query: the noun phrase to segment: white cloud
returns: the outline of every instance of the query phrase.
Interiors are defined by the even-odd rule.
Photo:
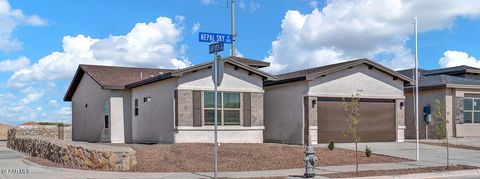
[[[0,72],[12,72],[29,66],[30,65],[30,61],[28,58],[24,57],[19,57],[18,59],[12,60],[7,59],[7,60],[0,61]]]
[[[465,65],[480,68],[480,61],[475,58],[476,57],[471,56],[467,53],[462,51],[448,50],[446,50],[440,60],[439,59],[439,64],[442,68],[451,67]]]
[[[209,5],[217,3],[216,2],[216,0],[201,0],[201,4],[204,5]]]
[[[247,10],[251,12],[252,13],[253,13],[262,6],[254,0],[250,0],[247,5],[247,3],[246,0],[240,0],[239,4],[238,2],[238,7],[242,10]]]
[[[63,52],[54,52],[42,58],[36,63],[28,67],[17,70],[10,78],[7,83],[11,87],[18,88],[22,88],[27,86],[34,81],[49,81],[70,79],[73,75],[79,64],[115,65],[126,66],[156,67],[165,68],[184,68],[191,64],[188,59],[181,59],[177,58],[187,46],[178,44],[182,37],[183,27],[173,22],[170,18],[164,17],[158,17],[155,22],[145,23],[137,23],[128,34],[121,36],[111,36],[102,39],[98,39],[83,35],[71,36],[65,36],[63,39]],[[182,23],[184,16],[177,16],[176,19]]]
[[[52,99],[51,100],[50,99],[48,103],[49,107],[53,108],[57,108],[58,106],[58,102],[56,100]]]
[[[386,65],[395,69],[407,68],[412,66],[413,60],[411,51],[406,44],[413,32],[412,18],[415,14],[419,18],[418,26],[419,32],[425,32],[450,28],[457,17],[476,18],[480,17],[480,1],[461,0],[457,1],[441,1],[435,0],[415,1],[411,0],[407,1],[395,0],[376,1],[364,0],[355,1],[331,0],[322,10],[314,9],[311,13],[302,14],[298,11],[287,11],[281,25],[282,30],[276,40],[272,42],[272,47],[264,61],[271,62],[271,66],[265,70],[275,73],[297,70],[308,67],[330,64],[351,59],[365,57],[374,59]]]
[[[192,30],[192,34],[196,33],[199,29],[201,25],[199,22],[197,22],[193,24]]]
[[[316,0],[311,0],[309,3],[309,5],[313,8],[317,8],[318,4],[318,1]]]
[[[20,24],[35,25],[33,26],[46,25],[48,21],[36,15],[29,16],[24,14],[21,9],[12,9],[8,1],[6,0],[0,0],[0,27],[1,25],[0,32],[0,50],[7,52],[21,49],[22,43],[15,38],[12,37],[12,33],[15,28]]]
[[[20,103],[26,105],[39,100],[45,93],[45,91],[40,88],[35,88],[31,86],[28,87],[19,91],[21,92],[25,95],[24,96],[20,101]]]

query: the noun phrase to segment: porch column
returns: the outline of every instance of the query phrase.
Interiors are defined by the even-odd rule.
[[[313,144],[317,144],[318,142],[318,124],[317,119],[318,115],[317,108],[317,97],[313,97],[309,96],[304,98],[304,111],[305,111],[304,115],[305,119],[304,144],[308,144],[308,137],[312,138],[311,139],[311,143]]]
[[[111,120],[110,118],[111,123],[110,128],[111,143],[125,143],[124,130],[124,114],[123,97],[111,97],[110,100],[110,112]]]
[[[406,127],[405,124],[405,100],[403,99],[397,99],[398,100],[395,100],[396,117],[395,115],[396,121],[396,126],[397,142],[404,142],[405,136],[404,132]]]

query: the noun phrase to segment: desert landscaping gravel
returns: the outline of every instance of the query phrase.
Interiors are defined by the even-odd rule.
[[[254,171],[283,169],[300,168],[304,167],[304,147],[296,145],[272,144],[221,144],[219,147],[219,171]],[[137,160],[138,164],[133,171],[146,172],[189,172],[193,171],[200,172],[213,171],[213,144],[157,144],[153,145],[131,144],[121,144],[131,147],[136,151]],[[316,155],[319,159],[318,166],[327,166],[350,165],[355,163],[354,156],[355,152],[350,150],[340,149],[329,150],[325,148],[315,148]],[[409,161],[409,160],[373,154],[371,157],[366,157],[364,153],[359,152],[360,159],[359,163],[363,164],[370,163],[385,163]]]
[[[137,165],[130,171],[139,172],[204,172],[213,171],[213,144],[111,144],[107,145],[118,145],[130,147],[136,151]],[[304,147],[297,145],[271,144],[221,144],[219,147],[219,171],[223,172],[234,171],[249,171],[272,170],[298,168],[304,168]],[[343,149],[328,150],[327,148],[316,147],[315,152],[319,160],[316,166],[328,166],[351,165],[355,163],[354,151]],[[380,155],[374,154],[370,157],[366,157],[364,152],[359,152],[359,164],[378,163],[405,162],[410,160]],[[54,167],[69,167],[38,158],[27,158],[31,161],[43,165]]]

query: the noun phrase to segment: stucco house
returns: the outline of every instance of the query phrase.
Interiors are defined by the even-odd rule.
[[[96,142],[100,141],[116,143],[146,142],[159,143],[213,143],[213,109],[214,105],[213,84],[211,77],[211,67],[213,63],[209,62],[178,70],[85,65],[80,65],[63,100],[72,102],[72,139],[78,141]],[[218,88],[220,92],[219,105],[219,142],[234,143],[262,143],[264,126],[263,106],[264,95],[263,84],[264,80],[273,80],[275,77],[259,70],[260,68],[269,66],[269,63],[238,57],[228,57],[223,60],[225,65],[223,83]]]
[[[432,116],[431,122],[428,126],[428,138],[437,138],[434,130],[439,122],[432,117],[435,111],[434,100],[438,99],[445,108],[443,115],[448,119],[447,129],[450,137],[461,137],[480,136],[480,69],[468,66],[458,66],[454,67],[429,70],[419,69],[419,138],[423,139],[427,137],[426,132],[427,128],[423,113],[425,107],[430,109]],[[412,85],[405,86],[406,104],[406,138],[415,138],[415,122],[413,94]],[[413,69],[398,71],[411,78],[413,75]]]
[[[404,85],[413,81],[411,79],[401,74],[368,59],[359,59],[351,61],[313,68],[277,75],[277,79],[264,82],[265,96],[265,127],[264,136],[265,142],[271,142],[295,144],[306,144],[310,135],[312,143],[325,143],[330,141],[339,142],[351,142],[351,138],[344,135],[348,129],[347,118],[343,113],[340,105],[343,100],[349,100],[353,94],[361,94],[359,134],[361,142],[396,141],[404,141],[404,126],[405,104]]]

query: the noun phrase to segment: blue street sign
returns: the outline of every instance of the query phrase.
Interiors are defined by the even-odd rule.
[[[200,32],[199,35],[199,41],[202,42],[219,42],[231,44],[232,42],[232,35],[228,34],[209,33],[202,32]]]
[[[224,49],[224,43],[223,43],[215,42],[217,43],[210,44],[209,47],[209,53],[211,54],[217,52],[223,51]]]

